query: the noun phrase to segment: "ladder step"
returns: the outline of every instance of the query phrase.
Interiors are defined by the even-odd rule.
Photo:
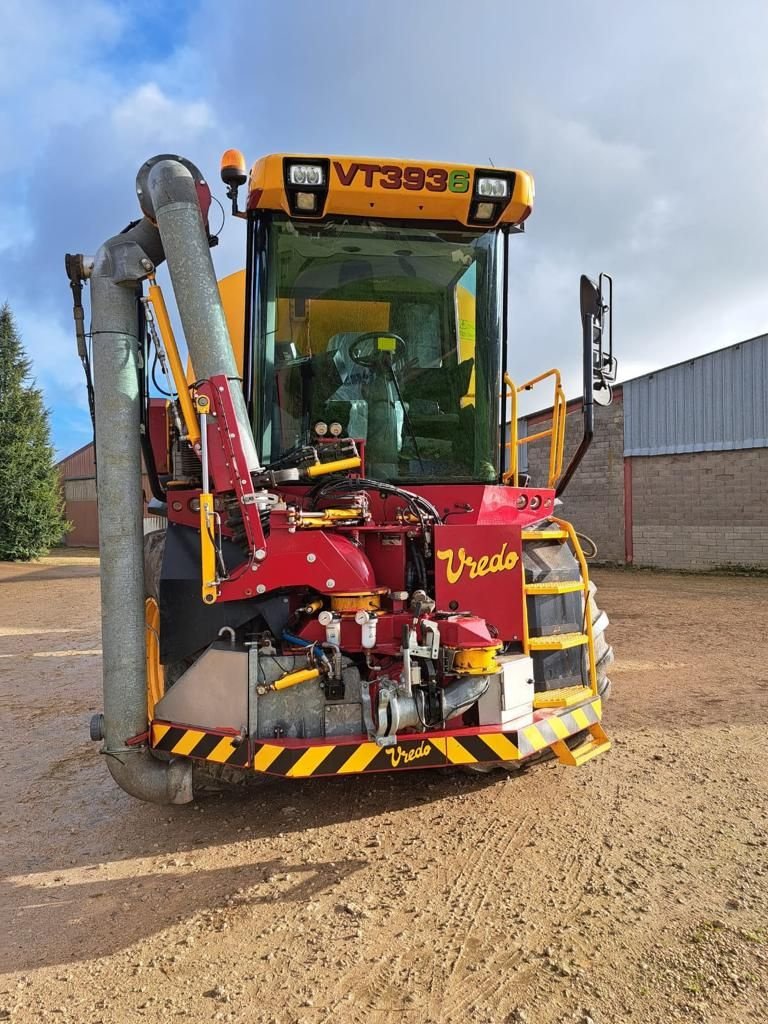
[[[566,530],[559,529],[553,530],[522,530],[522,541],[568,539],[568,534]]]
[[[574,581],[561,581],[563,582],[548,581],[536,583],[526,583],[525,588],[526,594],[531,595],[554,595],[565,594],[580,591],[584,591],[584,584],[582,580]]]
[[[577,685],[546,691],[537,692],[534,696],[533,705],[534,709],[565,707],[569,707],[582,702],[593,695],[590,687]]]
[[[583,645],[588,643],[588,636],[584,633],[574,632],[537,637],[530,637],[528,643],[530,651],[564,650],[574,647]]]
[[[562,764],[573,766],[579,766],[608,751],[611,747],[611,742],[601,725],[596,724],[589,727],[589,737],[577,747],[570,749],[563,740],[553,745],[552,749]]]

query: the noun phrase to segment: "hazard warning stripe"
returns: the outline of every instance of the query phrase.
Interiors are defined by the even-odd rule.
[[[187,728],[160,722],[153,722],[151,728],[150,742],[153,749],[176,755],[208,760],[216,763],[245,768],[249,766],[251,760],[248,741],[238,743],[238,738],[231,736],[199,729]]]
[[[353,774],[444,766],[517,761],[537,753],[601,721],[601,699],[593,698],[578,707],[556,710],[532,724],[510,733],[493,732],[401,740],[392,746],[382,746],[370,741],[358,743],[316,743],[306,746],[287,746],[280,742],[255,741],[251,750],[248,741],[238,743],[234,736],[159,722],[151,723],[151,744],[154,749],[181,756],[187,756],[288,778]]]
[[[553,714],[518,731],[517,741],[521,756],[525,757],[543,750],[556,742],[586,729],[591,725],[599,723],[601,719],[601,698],[594,698],[582,706]]]

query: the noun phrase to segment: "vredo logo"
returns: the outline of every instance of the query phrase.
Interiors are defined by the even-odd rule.
[[[431,744],[427,741],[423,741],[416,747],[406,749],[397,744],[396,746],[384,748],[386,754],[390,759],[392,768],[398,768],[401,764],[406,765],[413,761],[421,759],[430,755],[433,749]]]
[[[516,552],[507,550],[508,546],[506,541],[496,553],[475,558],[467,553],[464,547],[460,547],[456,553],[452,548],[437,551],[437,557],[446,563],[446,575],[448,583],[452,585],[458,583],[462,576],[466,573],[469,579],[474,579],[492,574],[513,570],[518,563],[519,557]]]

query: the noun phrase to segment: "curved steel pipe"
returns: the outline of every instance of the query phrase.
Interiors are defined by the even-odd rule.
[[[123,233],[108,240],[100,247],[90,271],[94,376],[96,382],[95,413],[100,545],[104,714],[104,752],[113,777],[124,790],[137,798],[158,803],[182,803],[193,799],[191,762],[160,762],[143,746],[127,747],[126,740],[147,731],[141,455],[139,441],[141,399],[138,372],[139,334],[136,291],[140,281],[164,258],[157,229],[145,218]]]
[[[194,177],[186,165],[174,158],[154,159],[158,162],[151,161],[146,183],[149,202],[162,241],[187,345],[196,376],[201,379],[223,374],[227,376],[241,440],[250,473],[261,470],[248,413],[211,256],[207,231],[203,220]]]

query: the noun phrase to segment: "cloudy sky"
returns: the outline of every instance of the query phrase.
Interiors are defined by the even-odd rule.
[[[606,270],[615,276],[616,345],[624,378],[764,332],[768,327],[768,87],[765,53],[768,15],[766,0],[658,0],[604,2],[560,0],[289,0],[164,0],[159,4],[111,0],[1,0],[4,28],[0,43],[0,299],[11,302],[52,414],[56,449],[63,455],[91,438],[81,369],[76,356],[63,253],[90,252],[137,215],[132,183],[139,165],[156,152],[183,152],[216,181],[220,151],[235,145],[251,160],[270,151],[288,151],[393,156],[524,167],[536,175],[537,205],[525,236],[514,239],[510,305],[513,373],[520,378],[556,363],[565,370],[569,395],[579,392],[578,275]],[[242,266],[243,222],[228,220],[214,257],[222,275]]]

